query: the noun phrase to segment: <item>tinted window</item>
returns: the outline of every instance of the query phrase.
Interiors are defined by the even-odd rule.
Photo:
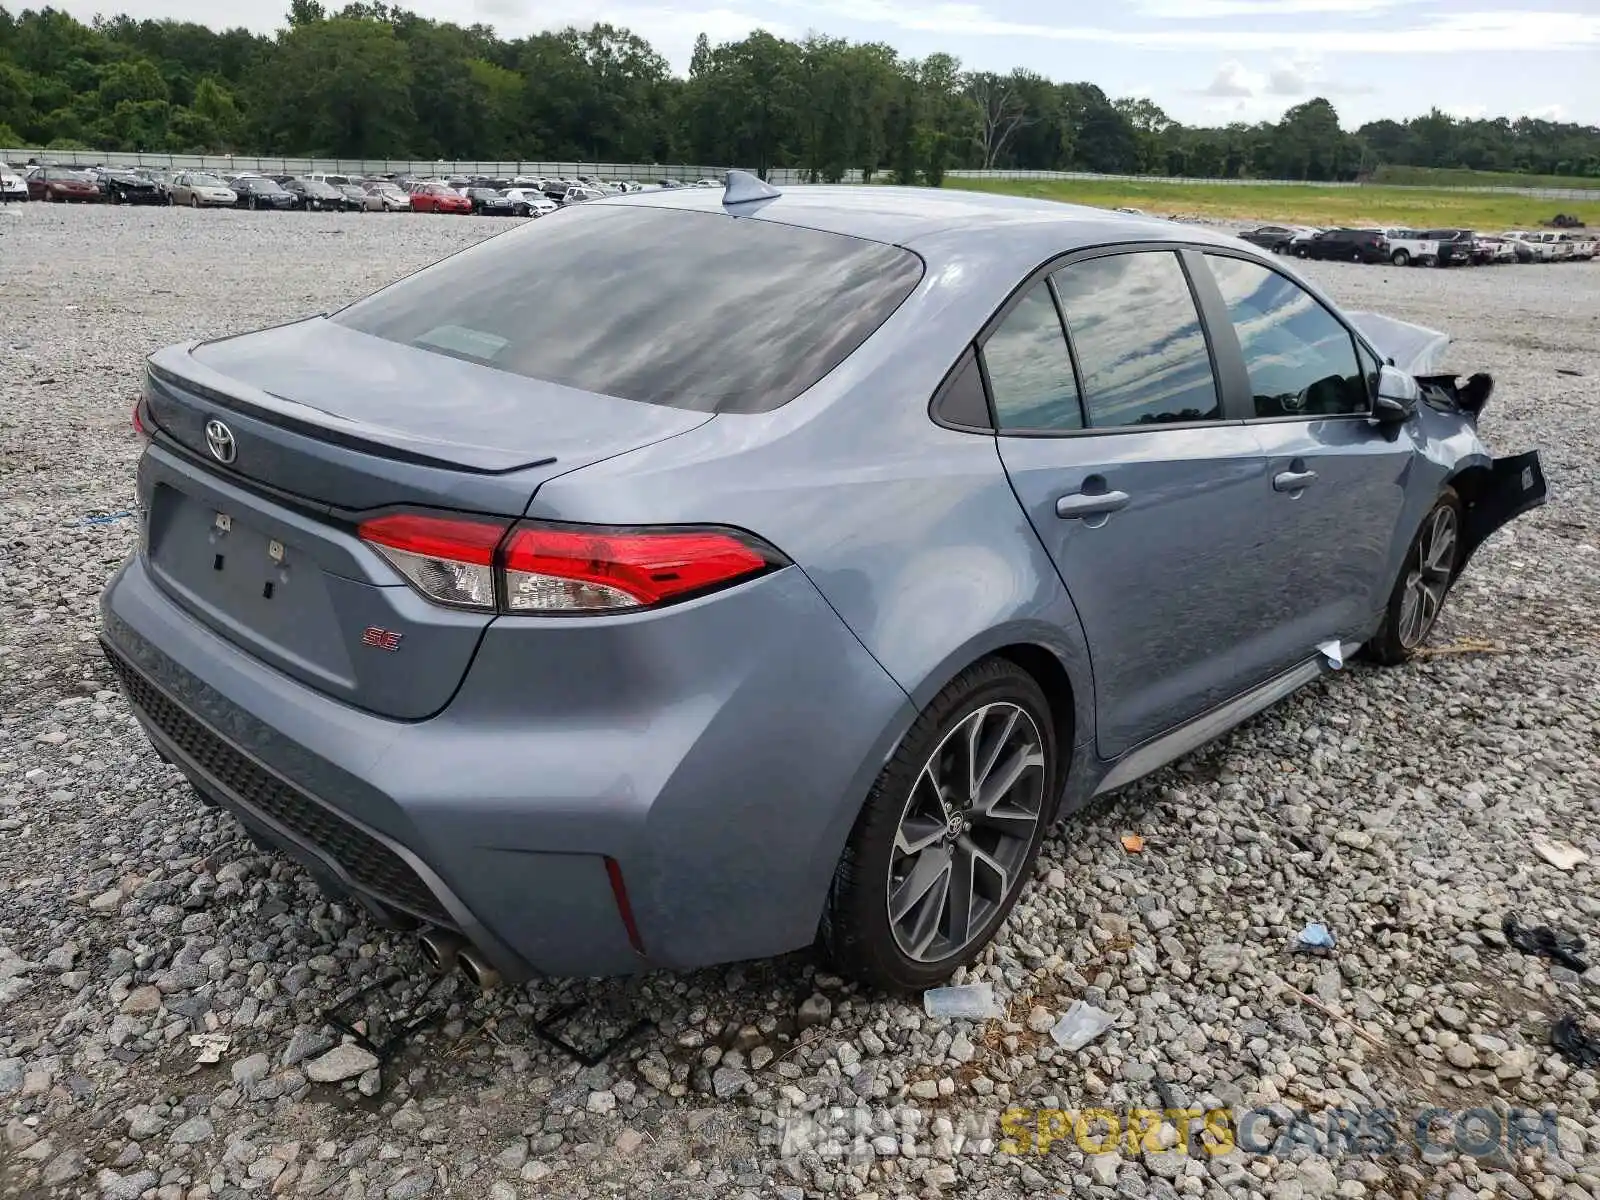
[[[1118,427],[1218,419],[1220,408],[1207,347],[1195,304],[1176,254],[1168,252],[1144,252],[1099,258],[1065,267],[1054,276],[1082,374],[1085,401],[1091,427]]]
[[[349,307],[333,319],[369,334],[569,387],[702,412],[760,412],[781,406],[827,374],[881,325],[919,282],[923,268],[918,256],[889,245],[764,220],[627,205],[594,205],[575,208],[503,236],[486,240]],[[549,287],[559,288],[560,303],[549,303]]]
[[[1366,412],[1369,406],[1367,387],[1351,334],[1318,301],[1292,281],[1263,266],[1238,259],[1210,256],[1206,257],[1222,293],[1245,360],[1257,417],[1318,416]]]
[[[1039,282],[1022,299],[984,344],[984,364],[988,374],[999,429],[1072,430],[1084,427],[1075,378],[1057,310],[1045,283]]]

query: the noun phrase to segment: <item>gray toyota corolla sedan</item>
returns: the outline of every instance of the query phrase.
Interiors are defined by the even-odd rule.
[[[1207,741],[1357,653],[1398,664],[1424,642],[1453,580],[1485,536],[1545,498],[1537,454],[1493,460],[1476,432],[1491,380],[1428,373],[1400,349],[1412,327],[1344,314],[1280,262],[1233,238],[1137,216],[1011,198],[877,187],[773,189],[735,172],[724,191],[686,189],[595,200],[478,244],[333,314],[154,353],[140,406],[143,543],[103,596],[104,645],[152,742],[213,803],[384,918],[423,928],[481,975],[604,974],[768,956],[818,942],[839,968],[873,983],[909,989],[937,982],[977,954],[1018,898],[1050,822]]]

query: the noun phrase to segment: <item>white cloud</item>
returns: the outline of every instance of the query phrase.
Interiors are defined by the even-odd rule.
[[[1368,14],[1384,12],[1408,4],[1415,4],[1418,0],[1141,0],[1133,6],[1139,15],[1166,20],[1210,20],[1243,17],[1255,18],[1309,14]]]
[[[861,22],[950,37],[1000,37],[1131,46],[1146,49],[1212,49],[1251,52],[1300,49],[1313,39],[1319,52],[1408,55],[1583,49],[1600,44],[1600,15],[1565,12],[1490,11],[1453,14],[1402,24],[1390,23],[1376,36],[1371,28],[1335,28],[1310,31],[1299,28],[1233,30],[1168,28],[1133,29],[1083,25],[1055,25],[998,18],[976,4],[950,3],[913,7],[900,0],[775,0],[781,6],[829,14]]]
[[[1268,91],[1275,96],[1293,97],[1307,94],[1311,87],[1310,78],[1298,68],[1293,66],[1286,66],[1273,69],[1268,76]]]
[[[1220,98],[1243,98],[1256,96],[1263,84],[1262,76],[1249,71],[1235,60],[1222,64],[1212,82],[1202,91],[1207,95]]]

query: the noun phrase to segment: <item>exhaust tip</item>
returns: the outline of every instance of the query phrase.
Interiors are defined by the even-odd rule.
[[[431,929],[418,936],[419,947],[425,961],[434,970],[444,974],[456,968],[465,943],[453,935],[437,929]]]
[[[458,956],[458,965],[461,972],[468,982],[482,992],[492,991],[500,985],[501,979],[499,972],[485,961],[473,947],[463,947]]]

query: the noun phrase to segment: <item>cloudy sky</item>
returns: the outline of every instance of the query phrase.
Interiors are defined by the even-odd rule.
[[[1600,0],[1108,0],[984,0],[920,4],[910,0],[411,0],[403,6],[438,19],[492,24],[504,37],[600,19],[630,28],[653,43],[681,73],[700,31],[717,41],[739,38],[758,27],[793,38],[812,30],[852,39],[887,42],[910,56],[948,50],[974,70],[1025,67],[1057,80],[1092,80],[1112,96],[1149,96],[1176,118],[1193,124],[1274,118],[1294,104],[1317,94],[1333,100],[1348,128],[1379,117],[1420,115],[1434,105],[1459,116],[1533,115],[1600,125]],[[85,19],[99,12],[126,11],[137,17],[170,17],[272,30],[289,5],[259,0],[55,0],[56,6]]]

